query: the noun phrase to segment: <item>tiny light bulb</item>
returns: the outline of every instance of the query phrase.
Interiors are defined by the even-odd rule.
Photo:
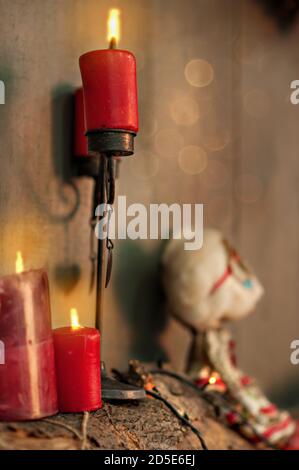
[[[211,376],[209,379],[209,383],[210,385],[214,385],[215,384],[217,380],[215,376]]]

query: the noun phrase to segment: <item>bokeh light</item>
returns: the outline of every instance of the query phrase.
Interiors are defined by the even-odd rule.
[[[202,173],[206,168],[208,163],[208,159],[207,154],[203,148],[197,146],[191,145],[182,149],[179,155],[179,165],[182,170],[183,171],[188,174],[193,175]]]
[[[186,65],[185,70],[185,78],[189,84],[195,87],[204,87],[209,85],[213,81],[214,77],[214,72],[213,68],[210,63],[204,60],[200,59],[193,59]]]
[[[200,135],[201,141],[206,148],[211,151],[218,151],[222,150],[230,143],[231,139],[231,134],[229,130],[223,125],[209,119],[205,119],[207,120],[203,120],[200,126]]]
[[[198,102],[190,96],[186,95],[175,100],[171,103],[170,112],[172,118],[175,123],[182,126],[191,126],[195,124],[198,120],[200,116],[199,106]]]

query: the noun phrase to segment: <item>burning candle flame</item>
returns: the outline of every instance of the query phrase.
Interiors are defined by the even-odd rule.
[[[108,25],[108,32],[107,37],[109,44],[111,48],[116,47],[120,39],[120,17],[121,13],[119,9],[112,8],[114,9],[110,9],[109,13],[107,27]]]
[[[16,273],[22,273],[24,270],[24,265],[23,261],[22,254],[20,251],[18,251],[16,257],[16,263],[15,265]]]
[[[71,325],[72,329],[76,329],[81,328],[81,326],[79,322],[79,318],[77,309],[76,308],[72,308],[70,311]]]

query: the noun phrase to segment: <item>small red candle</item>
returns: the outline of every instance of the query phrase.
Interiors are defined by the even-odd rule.
[[[74,143],[74,155],[78,157],[88,157],[88,141],[86,135],[85,136],[86,130],[84,114],[84,105],[83,88],[78,88],[75,94],[75,110]]]
[[[58,403],[59,411],[64,412],[77,412],[90,411],[98,409],[102,407],[101,394],[100,365],[100,336],[98,330],[94,328],[81,327],[78,322],[76,310],[72,308],[72,326],[61,328],[54,330],[54,341],[58,396]]]
[[[17,265],[18,274],[4,277],[0,281],[0,338],[3,356],[0,362],[0,420],[11,421],[33,420],[52,415],[57,413],[57,395],[54,356],[53,339],[52,332],[48,280],[46,272],[42,270],[38,270],[23,272],[21,258],[19,253]]]
[[[112,129],[129,131],[134,133],[138,133],[138,104],[137,95],[136,62],[134,55],[128,51],[114,49],[119,35],[118,28],[118,11],[113,9],[110,14],[108,35],[110,42],[110,49],[104,50],[98,50],[86,53],[80,57],[80,66],[83,84],[84,94],[86,127],[88,131],[95,131],[99,130]]]

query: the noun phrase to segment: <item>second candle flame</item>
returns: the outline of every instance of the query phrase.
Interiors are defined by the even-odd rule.
[[[16,262],[15,267],[17,275],[18,274],[22,273],[24,270],[24,265],[21,251],[18,251],[16,257]]]
[[[110,47],[116,47],[120,39],[120,17],[121,13],[119,9],[118,9],[112,8],[114,9],[110,9],[108,19],[108,32],[107,37]]]
[[[70,311],[71,325],[72,329],[77,329],[81,328],[81,326],[79,322],[79,318],[77,309],[76,308],[72,308]]]

